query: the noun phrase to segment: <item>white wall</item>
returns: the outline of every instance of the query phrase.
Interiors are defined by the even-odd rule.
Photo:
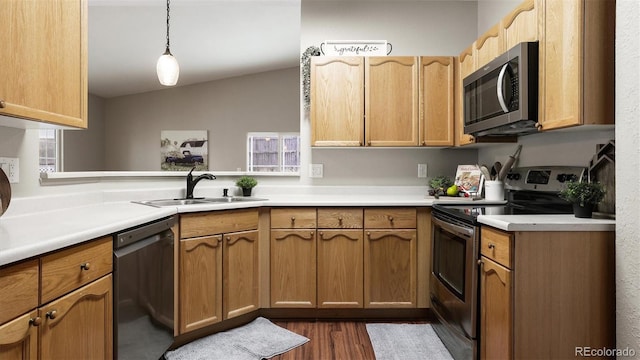
[[[478,0],[478,18],[477,31],[479,36],[496,24],[506,15],[523,1],[519,0]]]
[[[640,63],[640,3],[636,0],[617,0],[616,23],[617,36],[616,45],[616,124],[616,148],[618,163],[616,167],[616,251],[616,304],[617,322],[616,326],[617,348],[635,348],[636,359],[640,359],[640,223],[639,218],[640,204],[636,190],[640,184],[640,122],[640,77],[637,71]]]
[[[105,99],[105,120],[106,170],[160,170],[160,135],[162,130],[207,130],[209,142],[209,169],[233,171],[239,169],[246,170],[246,132],[267,131],[298,132],[300,105],[298,100],[300,83],[299,67],[272,71],[133,95]]]

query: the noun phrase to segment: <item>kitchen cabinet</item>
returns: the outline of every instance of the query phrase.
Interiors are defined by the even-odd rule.
[[[615,1],[597,0],[548,1],[544,2],[544,13],[540,38],[539,105],[539,117],[538,128],[543,131],[580,125],[610,125],[615,123],[614,105],[615,19]]]
[[[502,31],[500,24],[495,24],[474,42],[473,48],[474,50],[475,68],[478,69],[485,65],[500,55],[505,52]]]
[[[416,208],[366,208],[364,212],[365,241],[364,246],[364,294],[365,308],[417,308],[416,286],[417,266],[416,245],[417,241],[416,220]]]
[[[311,58],[310,116],[311,122],[311,146],[360,146],[364,144],[364,57],[320,57],[316,56]]]
[[[381,57],[313,57],[311,64],[311,104],[310,113],[312,146],[417,146],[419,138],[419,57]]]
[[[456,128],[457,140],[456,145],[460,146],[475,143],[474,136],[464,133],[464,94],[463,79],[475,71],[475,59],[473,53],[473,44],[461,52],[457,59],[458,59],[458,63],[456,81],[456,103],[455,107],[456,115]]]
[[[41,257],[5,267],[0,270],[0,286],[6,290],[0,296],[0,359],[61,359],[65,358],[92,359],[111,359],[113,354],[112,277],[112,237],[104,237]]]
[[[87,69],[87,0],[64,0],[30,1],[0,0],[0,6],[4,9],[0,13],[0,42],[4,48],[0,55],[0,61],[3,65],[0,69],[0,115],[39,121],[57,125],[80,128],[87,128],[87,104],[88,100]]]
[[[419,62],[417,57],[365,57],[365,137],[367,146],[418,146],[418,139],[419,108],[418,95],[419,87],[418,80]]]
[[[363,273],[364,240],[363,235],[363,208],[318,208],[317,213],[318,218],[317,269],[317,286],[318,308],[363,308],[363,286],[364,282]]]
[[[506,232],[483,225],[481,229],[481,258],[480,262],[481,292],[480,302],[481,306],[480,334],[482,359],[559,358],[570,358],[575,356],[576,346],[587,346],[593,349],[615,348],[615,305],[614,250],[615,232],[557,232],[551,231],[529,232]]]
[[[539,40],[539,20],[542,16],[542,0],[525,0],[500,21],[500,25],[502,32],[502,37],[504,44],[503,48],[505,52],[521,42],[530,42]]]
[[[454,57],[439,57],[423,56],[420,60],[420,142],[422,146],[454,146],[455,102],[454,91],[456,83],[455,73],[456,62]]]
[[[182,334],[259,309],[258,245],[258,209],[242,209],[240,210],[216,211],[180,215],[180,243],[179,308],[180,330]]]
[[[271,212],[270,268],[271,274],[271,308],[316,308],[316,269],[317,265],[316,258],[317,251],[316,244],[316,208],[273,208]]]

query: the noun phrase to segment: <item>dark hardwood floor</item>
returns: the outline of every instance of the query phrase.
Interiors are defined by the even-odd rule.
[[[366,328],[366,321],[325,321],[319,320],[314,322],[300,321],[277,321],[273,323],[310,339],[307,343],[273,359],[280,360],[375,360],[375,355]],[[407,321],[404,323],[426,323],[421,321]]]

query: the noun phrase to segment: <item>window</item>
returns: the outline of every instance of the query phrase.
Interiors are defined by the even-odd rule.
[[[300,138],[299,133],[278,133],[255,132],[247,134],[248,144],[247,168],[249,172],[299,172],[300,164]]]
[[[60,135],[60,131],[53,129],[39,129],[39,165],[40,173],[45,173],[56,172],[60,170],[59,152]]]

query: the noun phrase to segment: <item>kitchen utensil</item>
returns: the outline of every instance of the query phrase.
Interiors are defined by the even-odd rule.
[[[491,174],[488,168],[485,164],[482,165],[477,167],[481,168],[480,169],[482,173],[486,180],[487,179],[491,180]]]
[[[9,205],[11,198],[11,189],[9,181],[4,171],[0,167],[0,216],[6,211]]]
[[[495,176],[493,180],[498,180],[497,177],[500,172],[502,168],[502,163],[498,161],[496,161],[493,166],[492,169],[495,169]]]
[[[497,180],[502,181],[506,178],[506,176],[519,156],[522,146],[523,145],[518,145],[518,147],[512,156],[511,154],[508,159],[499,172]]]

